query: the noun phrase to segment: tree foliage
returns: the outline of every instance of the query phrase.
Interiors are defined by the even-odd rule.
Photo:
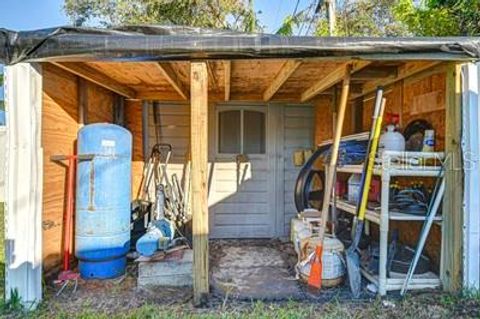
[[[404,23],[412,34],[420,36],[443,36],[466,35],[480,35],[480,0],[423,0],[419,5],[415,5],[411,0],[400,0],[398,5],[395,8],[397,19]]]
[[[399,36],[408,34],[408,30],[401,22],[396,20],[394,9],[399,0],[342,0],[336,2],[336,25],[335,36]],[[328,29],[328,20],[326,7],[321,5],[325,2],[312,1],[304,9],[300,10],[295,14],[287,16],[284,20],[282,25],[276,33],[284,35],[303,34],[300,29],[307,24],[308,28],[303,28],[306,34],[312,34],[320,36],[325,36],[329,34]]]
[[[383,36],[401,36],[405,35],[409,32],[402,23],[396,19],[394,9],[399,0],[362,0],[352,1],[345,0],[343,1],[337,1],[336,26],[336,36],[370,36],[374,37]],[[326,19],[320,19],[316,31],[316,35],[324,35],[328,34],[328,24]]]
[[[252,9],[249,2],[242,0],[65,0],[64,10],[75,25],[99,25],[106,26],[148,24],[161,24],[184,25],[220,29],[227,29],[251,32],[259,28],[255,13]]]
[[[336,36],[438,36],[461,35],[480,35],[480,0],[336,0]],[[253,7],[253,0],[65,0],[64,9],[66,13],[76,25],[93,25],[112,26],[126,24],[169,24],[253,32],[262,30]],[[311,0],[303,2],[297,0],[294,12],[284,17],[282,25],[276,33],[282,35],[313,35],[324,36],[328,34],[328,24],[325,0]],[[271,1],[272,11],[276,10],[275,1]],[[304,6],[299,8],[299,2]]]

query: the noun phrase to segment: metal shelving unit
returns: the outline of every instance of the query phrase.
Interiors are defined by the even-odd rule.
[[[421,222],[425,220],[425,216],[389,211],[389,194],[391,178],[401,176],[430,177],[443,177],[443,172],[441,166],[428,165],[431,160],[443,161],[445,157],[444,153],[438,152],[396,152],[386,151],[382,153],[382,157],[377,163],[374,169],[374,174],[381,177],[381,201],[379,209],[368,209],[366,215],[365,220],[378,224],[380,229],[379,244],[380,254],[378,275],[375,275],[362,268],[362,273],[368,280],[376,285],[380,295],[386,295],[387,291],[396,290],[400,290],[404,281],[405,275],[401,274],[392,273],[387,278],[387,258],[389,231],[389,221]],[[441,285],[441,280],[435,273],[430,272],[420,275],[414,275],[408,289],[417,289],[434,288]],[[335,199],[330,202],[333,207],[354,215],[356,214],[356,205],[343,200]],[[363,169],[363,165],[346,165],[337,168],[336,173],[352,173],[361,174]],[[435,216],[435,222],[441,224],[442,216]]]

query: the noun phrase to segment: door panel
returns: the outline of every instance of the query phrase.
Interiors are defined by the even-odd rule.
[[[230,107],[218,106],[216,110],[215,131],[217,135],[214,142],[217,146],[215,151],[209,203],[211,238],[253,238],[272,237],[275,233],[275,212],[270,208],[274,200],[269,189],[274,173],[268,142],[270,137],[267,128],[268,109],[264,106]],[[220,154],[219,149],[230,149],[224,146],[229,144],[224,135],[219,139],[218,134],[226,130],[219,121],[222,111],[227,112],[239,109],[243,111],[242,126],[240,134],[242,138],[241,154]],[[265,140],[261,143],[257,143],[256,135]],[[236,139],[238,135],[230,131],[229,136]],[[256,152],[262,152],[265,154],[248,154],[248,150]],[[229,122],[236,122],[230,118]],[[249,125],[244,125],[247,120]]]
[[[235,154],[219,154],[217,145],[218,141],[217,137],[220,130],[218,126],[218,113],[223,107],[218,105],[214,111],[215,115],[210,118],[212,134],[209,141],[212,145],[210,156],[213,163],[210,170],[211,176],[209,199],[210,225],[210,238],[267,238],[288,235],[291,218],[297,214],[293,200],[294,185],[300,168],[294,166],[292,162],[293,152],[299,149],[309,148],[313,147],[314,109],[310,106],[294,106],[272,105],[268,107],[246,107],[245,110],[265,110],[265,154],[247,155],[248,160],[244,162],[238,162]],[[258,116],[253,116],[254,120],[258,120]],[[262,149],[256,145],[253,149]],[[229,106],[223,109],[229,110]]]

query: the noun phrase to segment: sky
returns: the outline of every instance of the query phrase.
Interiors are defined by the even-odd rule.
[[[62,11],[63,0],[0,0],[0,28],[6,28],[16,30],[30,30],[57,26],[68,25],[69,21]],[[265,32],[275,32],[281,24],[284,17],[292,13],[295,7],[297,0],[254,0],[256,11],[262,11],[259,17],[265,26]],[[299,9],[305,7],[309,1],[307,0],[299,0]]]

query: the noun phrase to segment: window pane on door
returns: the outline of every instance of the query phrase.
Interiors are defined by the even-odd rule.
[[[243,152],[246,154],[264,154],[265,152],[266,137],[265,134],[265,113],[261,112],[253,111],[244,111],[244,127]]]
[[[237,111],[223,111],[219,113],[219,153],[233,154],[237,154],[241,153],[240,118],[240,111],[236,110]]]

